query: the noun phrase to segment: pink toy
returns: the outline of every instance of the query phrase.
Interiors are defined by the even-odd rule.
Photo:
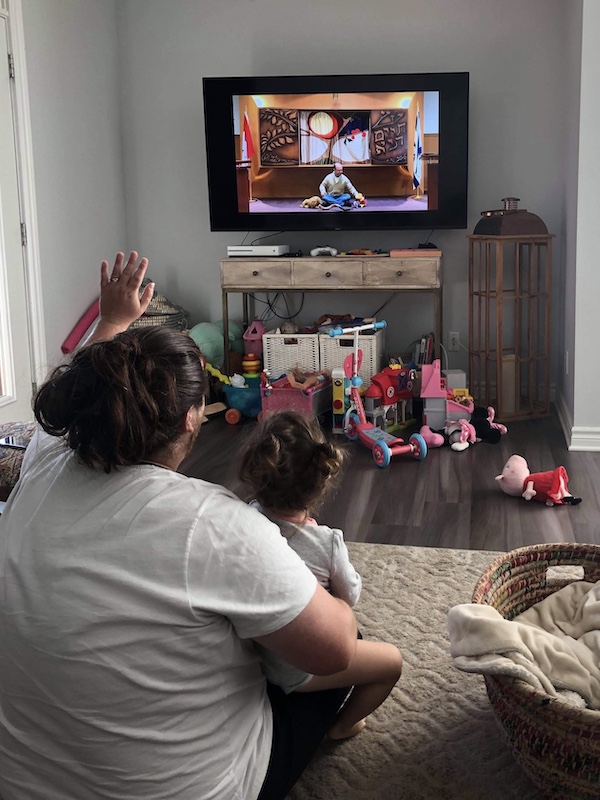
[[[244,345],[245,353],[254,355],[262,358],[263,352],[262,336],[266,332],[266,328],[263,322],[255,318],[243,334]]]
[[[316,417],[332,409],[332,382],[329,374],[319,373],[308,375],[304,382],[299,382],[295,379],[290,380],[290,376],[284,376],[272,382],[263,371],[261,378],[261,395],[262,411],[259,419],[273,412],[288,410],[292,410],[310,417]]]
[[[99,315],[99,302],[97,299],[86,311],[77,323],[67,338],[66,338],[61,347],[63,353],[67,354],[73,351],[91,325]]]
[[[507,434],[507,427],[495,421],[495,410],[490,405],[486,408],[477,406],[473,408],[469,419],[448,420],[443,430],[437,431],[433,430],[427,425],[422,426],[420,433],[423,437],[428,447],[433,448],[440,447],[447,444],[455,451],[463,451],[476,442],[498,443],[503,434]]]
[[[330,329],[329,335],[333,337],[353,332],[353,352],[344,358],[344,373],[349,382],[349,390],[350,404],[344,418],[344,432],[351,441],[358,440],[371,450],[374,460],[378,467],[388,467],[393,455],[409,454],[418,460],[425,459],[427,452],[427,446],[422,436],[416,433],[411,435],[408,442],[385,431],[367,420],[365,410],[360,392],[362,381],[358,373],[362,362],[362,352],[358,347],[358,333],[365,330],[375,330],[386,327],[386,321],[381,321],[344,329],[340,327]]]
[[[560,466],[551,471],[539,473],[530,473],[526,460],[520,455],[512,454],[504,466],[501,475],[495,476],[502,490],[507,494],[513,496],[520,496],[527,500],[535,499],[540,502],[545,502],[548,507],[557,504],[568,504],[575,505],[581,503],[581,498],[573,497],[568,491],[568,476],[564,467]]]
[[[433,430],[442,430],[449,422],[464,419],[469,421],[474,408],[473,403],[469,401],[466,405],[458,402],[452,398],[446,387],[446,379],[442,376],[440,360],[436,358],[432,364],[423,364],[421,372],[421,397],[423,401],[423,424]]]

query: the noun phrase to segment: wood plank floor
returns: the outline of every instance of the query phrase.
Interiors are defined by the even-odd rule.
[[[458,454],[447,447],[431,450],[421,463],[409,456],[397,457],[386,470],[376,467],[369,451],[362,445],[339,438],[350,455],[337,491],[327,499],[317,516],[321,522],[343,529],[347,541],[503,551],[536,543],[570,541],[600,544],[600,453],[569,452],[556,417],[511,423],[508,433],[495,445],[479,443]],[[231,427],[220,414],[204,425],[194,449],[181,468],[182,473],[224,485],[246,500],[248,493],[236,476],[238,453],[243,440],[255,422],[249,420]],[[543,503],[505,496],[494,481],[511,453],[519,453],[526,458],[532,472],[548,470],[562,464],[568,470],[570,491],[584,500],[579,506],[546,507]]]

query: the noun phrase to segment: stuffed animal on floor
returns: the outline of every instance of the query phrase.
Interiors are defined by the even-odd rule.
[[[313,196],[303,200],[299,207],[304,208],[318,208],[321,203],[321,196]]]
[[[359,206],[363,207],[367,205],[367,200],[365,196],[361,193],[357,193],[356,198],[355,198],[359,205]]]
[[[548,506],[565,504],[576,505],[581,503],[581,499],[570,494],[568,490],[568,476],[564,467],[560,466],[551,471],[539,473],[530,473],[527,462],[524,457],[514,453],[506,462],[500,475],[496,476],[496,481],[498,481],[503,492],[511,496],[522,497],[528,501],[533,499],[539,502],[544,502]]]
[[[448,421],[444,429],[440,431],[435,431],[424,425],[420,430],[420,434],[424,439],[429,449],[448,445],[455,451],[460,452],[465,450],[472,444],[478,442],[497,443],[503,434],[507,432],[507,427],[495,421],[495,410],[491,406],[487,407],[474,407],[470,420],[464,419],[453,421]]]

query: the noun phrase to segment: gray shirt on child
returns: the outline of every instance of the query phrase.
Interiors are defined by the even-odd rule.
[[[320,584],[334,596],[344,600],[351,608],[358,602],[362,586],[361,577],[352,566],[342,531],[318,524],[314,519],[309,518],[303,523],[293,522],[273,514],[254,501],[251,505],[266,516],[279,527],[282,535],[287,541],[290,547],[298,554],[315,576]],[[308,682],[312,676],[288,664],[266,648],[257,645],[261,658],[263,672],[269,681],[281,687],[287,694]]]

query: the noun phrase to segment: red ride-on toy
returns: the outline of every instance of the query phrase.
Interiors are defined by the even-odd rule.
[[[353,352],[344,359],[344,374],[350,381],[350,406],[344,419],[344,431],[348,439],[353,440],[358,439],[371,450],[376,464],[382,468],[387,467],[393,455],[410,454],[419,461],[427,456],[427,446],[422,436],[417,433],[410,435],[408,443],[367,421],[360,392],[362,381],[358,374],[362,360],[362,352],[358,347],[358,335],[360,331],[386,328],[386,322],[382,321],[345,329],[339,328],[331,329],[328,334],[332,337],[350,333],[354,334]]]

